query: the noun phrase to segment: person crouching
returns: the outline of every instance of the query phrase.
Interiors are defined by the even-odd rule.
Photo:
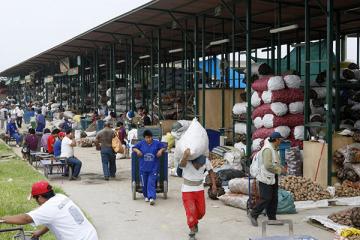
[[[182,169],[182,176],[184,180],[182,187],[182,197],[187,219],[187,223],[190,229],[189,238],[191,240],[195,240],[195,235],[199,230],[198,226],[198,222],[204,217],[206,210],[204,188],[203,184],[204,174],[207,170],[209,172],[212,188],[211,186],[211,190],[215,195],[217,191],[215,176],[212,166],[208,158],[203,155],[191,161],[189,158],[191,154],[190,149],[186,149],[184,153],[182,159],[179,164],[179,168]]]
[[[145,130],[143,135],[145,139],[137,143],[133,148],[133,150],[137,155],[140,159],[140,176],[142,185],[142,189],[144,197],[146,202],[150,202],[150,205],[154,205],[156,197],[156,182],[158,177],[159,171],[159,158],[162,156],[166,149],[165,145],[159,141],[153,139],[153,133],[149,130]]]

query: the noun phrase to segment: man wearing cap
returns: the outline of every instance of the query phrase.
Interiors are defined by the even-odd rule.
[[[28,213],[12,216],[7,216],[0,218],[0,223],[23,225],[28,224],[33,224],[36,226],[44,226],[33,233],[33,237],[40,237],[49,231],[53,232],[57,240],[98,240],[97,232],[92,224],[87,219],[81,210],[73,201],[63,194],[55,194],[50,184],[45,181],[40,181],[33,184],[31,193],[31,197],[41,206]]]
[[[189,160],[191,153],[189,148],[183,154],[183,156],[179,164],[179,167],[182,171],[182,176],[184,180],[182,187],[182,197],[187,219],[187,223],[190,229],[189,238],[191,240],[195,240],[195,234],[199,231],[198,224],[199,220],[203,218],[205,214],[206,210],[204,189],[203,182],[204,178],[204,174],[207,170],[210,176],[211,184],[211,190],[215,195],[217,192],[216,181],[212,166],[209,160],[206,156],[202,155],[194,160]]]
[[[267,216],[269,220],[276,220],[276,216],[278,200],[278,175],[282,173],[286,173],[286,169],[281,166],[278,152],[278,148],[283,138],[279,132],[273,132],[269,138],[265,139],[264,145],[260,151],[256,154],[257,162],[259,170],[256,176],[257,181],[259,181],[259,185],[260,199],[257,204],[252,210],[249,215],[249,217],[253,226],[258,226],[257,218],[263,211],[265,208]]]
[[[104,125],[104,129],[97,133],[95,144],[97,149],[100,150],[101,154],[102,164],[104,176],[104,178],[107,182],[110,178],[108,177],[115,178],[116,172],[116,156],[114,151],[112,147],[112,139],[114,138],[115,134],[111,127],[113,127],[112,126],[111,122],[107,121]]]

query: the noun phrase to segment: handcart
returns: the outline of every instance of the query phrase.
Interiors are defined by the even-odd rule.
[[[164,152],[163,156],[159,160],[160,162],[158,178],[156,185],[156,193],[163,193],[164,199],[167,199],[168,185],[168,153]],[[131,185],[132,189],[132,196],[133,200],[136,200],[136,193],[142,193],[142,187],[140,179],[139,159],[134,151],[131,156],[131,167],[132,181]],[[147,128],[142,128],[138,129],[138,141],[143,140],[143,134],[146,129],[151,130],[153,134],[153,139],[161,141],[162,133],[161,128]]]
[[[39,240],[39,238],[34,238],[30,236],[32,236],[32,232],[24,231],[23,228],[19,227],[18,228],[0,229],[0,236],[3,233],[13,232],[17,232],[13,237],[12,239],[15,240]],[[0,239],[2,239],[1,236]]]
[[[249,238],[249,240],[318,240],[315,238],[310,236],[304,235],[294,235],[293,224],[294,223],[290,220],[266,220],[262,222],[262,237],[258,238]],[[279,225],[279,223],[283,225],[286,224],[288,224],[289,228],[289,235],[287,236],[267,236],[266,230],[268,225]],[[276,223],[276,224],[273,223],[277,222]]]

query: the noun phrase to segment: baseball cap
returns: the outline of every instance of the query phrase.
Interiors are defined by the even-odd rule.
[[[270,136],[271,139],[278,139],[283,138],[279,132],[273,132]]]
[[[32,186],[31,195],[32,197],[40,195],[47,193],[52,190],[52,186],[46,181],[44,180],[40,180],[42,181],[35,182]]]

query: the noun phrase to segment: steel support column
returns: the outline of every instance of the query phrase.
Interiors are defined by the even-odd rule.
[[[340,56],[343,57],[341,42],[341,38],[340,31],[341,31],[340,24],[341,26],[340,12],[336,11],[336,27],[335,36],[336,36],[335,43],[336,47],[335,51],[336,51],[335,57],[336,55],[335,64],[335,69],[336,73],[335,78],[335,107],[336,113],[340,113],[340,90],[338,86],[338,85],[340,81]],[[339,130],[340,121],[340,117],[335,117],[335,130]]]
[[[131,110],[134,111],[135,111],[135,103],[134,86],[134,80],[135,82],[134,75],[134,53],[133,49],[134,41],[132,38],[130,41],[130,73],[131,89],[130,88],[131,96]]]
[[[82,55],[81,57],[80,64],[80,100],[81,112],[84,113],[85,113],[85,59]]]
[[[246,144],[246,153],[249,158],[251,155],[252,136],[252,132],[251,130],[252,128],[251,109],[252,108],[250,98],[251,100],[251,86],[250,82],[251,76],[251,33],[252,29],[251,28],[252,15],[251,0],[246,0],[247,4],[246,13],[246,63],[246,70],[247,68],[246,75],[247,82],[246,87],[247,109],[247,113]],[[272,46],[273,48],[273,43]]]
[[[291,66],[290,65],[291,60],[290,51],[290,44],[287,44],[287,55],[286,59],[287,61],[287,65],[286,66],[287,70],[290,70]]]
[[[235,40],[236,24],[235,26],[236,20],[235,18],[236,14],[236,5],[234,2],[233,6],[233,10],[232,29],[232,35],[231,39],[232,51],[232,67],[233,65],[232,74],[232,105],[234,106],[236,102],[235,91],[235,73],[234,69],[236,68],[235,64],[236,60],[235,51]],[[235,123],[233,119],[232,124],[232,142],[235,143]],[[257,59],[257,55],[256,53],[256,57]],[[239,85],[240,87],[240,84]]]
[[[304,132],[304,140],[308,140],[308,126],[310,114],[310,99],[309,95],[310,89],[310,65],[311,67],[310,58],[310,12],[309,1],[311,0],[305,0],[305,71],[304,92],[304,123],[305,127]],[[296,50],[297,52],[297,47]]]
[[[332,91],[333,85],[332,87],[333,75],[333,13],[334,15],[333,6],[333,0],[327,0],[327,39],[327,72],[326,74],[327,78],[326,87],[327,91],[326,98],[327,107],[326,116],[326,127],[327,129],[326,138],[328,146],[327,152],[328,162],[328,185],[331,185],[332,173],[332,115]]]
[[[205,61],[205,38],[206,22],[206,18],[207,17],[203,16],[202,21],[202,44],[201,49],[202,47],[202,124],[205,129],[206,125],[206,91],[205,93],[206,87],[206,75],[205,66],[206,68]]]
[[[274,37],[275,38],[274,34],[271,34],[271,67],[274,72],[275,72],[275,41]]]
[[[360,38],[359,40],[360,35],[358,32],[356,35],[356,42],[357,48],[355,49],[357,49],[356,53],[357,51],[357,56],[356,61],[357,59],[357,64],[359,67],[360,59],[360,51],[359,53],[360,49],[360,40],[359,42]]]
[[[150,93],[151,111],[151,118],[152,122],[154,118],[154,82],[155,78],[154,73],[155,75],[154,66],[154,43],[154,39],[153,32],[151,32],[151,41],[150,58],[150,71],[151,89]]]
[[[116,114],[116,94],[115,85],[116,73],[116,69],[115,50],[116,46],[115,44],[111,44],[110,49],[109,67],[110,73],[110,80],[111,98],[111,107],[114,111]]]
[[[98,90],[99,76],[99,68],[98,53],[98,49],[96,49],[94,55],[94,61],[93,65],[94,71],[94,109],[96,110],[98,106],[99,98]]]
[[[198,69],[199,63],[197,47],[198,43],[198,18],[196,15],[195,19],[194,34],[194,76],[194,116],[197,117],[199,116],[199,108],[198,104],[199,102],[198,83]],[[205,104],[205,103],[206,102],[202,103]]]
[[[158,29],[157,36],[157,59],[158,67],[157,71],[158,77],[157,76],[158,90],[157,88],[158,94],[157,92],[158,98],[158,116],[159,122],[161,119],[162,104],[161,97],[161,64],[160,60],[161,48],[161,29]]]
[[[281,32],[277,33],[277,64],[276,73],[279,75],[281,75],[281,42]],[[278,2],[278,14],[277,18],[278,24],[277,22],[277,27],[281,27],[281,4],[282,3]]]

